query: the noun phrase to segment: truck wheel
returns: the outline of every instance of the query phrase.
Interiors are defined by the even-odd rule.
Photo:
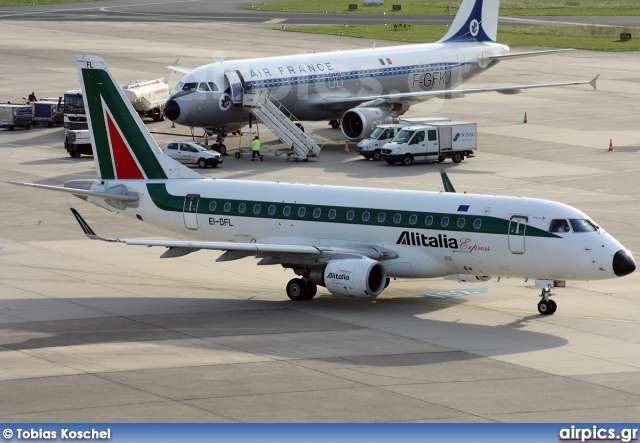
[[[402,159],[402,163],[404,166],[408,166],[412,165],[413,161],[413,157],[410,154],[406,154]]]
[[[379,150],[375,150],[377,151],[374,151],[371,158],[375,161],[380,161],[381,159],[381,152]]]
[[[241,157],[241,156],[240,152],[236,152],[235,154],[235,158],[238,159],[242,158]]]
[[[15,130],[15,126],[14,125],[10,125],[9,128],[10,131],[14,131]]]
[[[205,159],[202,158],[198,160],[197,163],[199,167],[204,169],[205,168],[207,167],[207,163]]]
[[[80,152],[76,151],[71,151],[73,152],[69,152],[70,156],[74,158],[80,158],[81,156]]]
[[[451,157],[453,162],[456,163],[460,163],[463,159],[464,158],[463,154],[459,152],[454,152]]]
[[[27,123],[25,126],[25,128],[26,130],[30,130],[31,128],[31,124]]]

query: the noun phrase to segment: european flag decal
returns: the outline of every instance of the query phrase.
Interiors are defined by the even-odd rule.
[[[460,212],[467,212],[469,209],[470,205],[460,205],[457,211]]]

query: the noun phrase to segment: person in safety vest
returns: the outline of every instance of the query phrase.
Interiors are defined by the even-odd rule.
[[[262,155],[260,155],[260,141],[258,136],[255,136],[254,140],[252,142],[252,161],[254,161],[256,155],[259,156],[260,160],[264,160]]]

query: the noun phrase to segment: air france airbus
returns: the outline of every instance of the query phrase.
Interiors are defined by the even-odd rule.
[[[415,102],[433,97],[446,98],[457,98],[469,93],[495,91],[505,94],[516,94],[524,89],[585,84],[590,83],[595,90],[597,77],[590,81],[464,89],[454,89],[501,60],[564,51],[552,50],[511,54],[507,46],[495,43],[497,33],[499,0],[464,0],[448,32],[440,41],[433,43],[250,59],[212,63],[190,70],[173,64],[167,67],[184,75],[164,105],[165,116],[175,122],[186,126],[210,128],[217,132],[225,132],[240,127],[250,116],[243,108],[243,96],[266,91],[299,120],[330,120],[336,129],[340,124],[344,136],[350,140],[362,140],[369,132],[373,124],[393,123]]]
[[[98,178],[94,180],[73,180],[61,187],[17,182],[11,183],[66,192],[113,212],[120,212],[142,222],[169,229],[192,240],[109,239],[97,236],[76,210],[71,209],[88,238],[134,245],[167,247],[161,258],[178,257],[201,250],[225,251],[216,261],[235,260],[250,256],[260,258],[259,265],[279,265],[293,270],[298,276],[287,284],[286,293],[291,300],[312,299],[316,294],[318,284],[337,296],[375,298],[389,285],[390,277],[420,278],[447,277],[463,281],[483,281],[492,276],[531,278],[545,286],[538,309],[541,314],[552,314],[557,308],[548,290],[568,280],[594,280],[621,277],[634,272],[636,265],[631,255],[621,244],[578,209],[551,201],[529,198],[474,195],[455,193],[450,182],[445,181],[446,192],[426,192],[235,180],[207,179],[162,153],[102,60],[97,56],[81,55],[76,58],[83,93],[87,104],[90,130]]]

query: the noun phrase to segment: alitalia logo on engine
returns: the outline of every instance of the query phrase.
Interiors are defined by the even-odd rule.
[[[348,274],[341,274],[333,273],[329,273],[326,278],[328,279],[341,280],[349,280],[350,278]]]
[[[446,234],[439,234],[436,236],[431,237],[417,232],[403,231],[400,235],[396,243],[402,245],[417,246],[432,247],[445,248],[458,249],[459,247],[457,239],[453,238],[448,238]]]

